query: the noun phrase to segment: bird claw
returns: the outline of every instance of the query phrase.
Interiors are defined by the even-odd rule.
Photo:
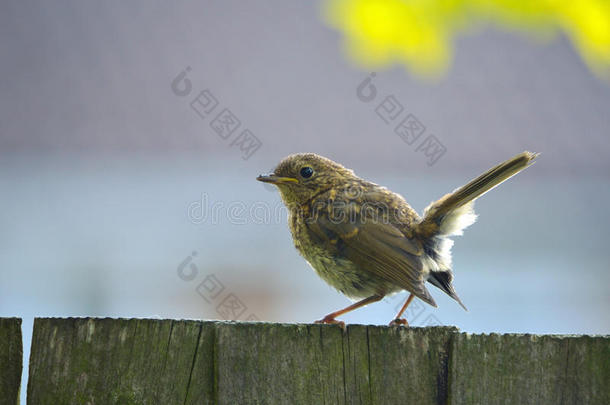
[[[396,318],[389,323],[389,326],[403,326],[408,327],[409,325],[406,319],[402,318]]]
[[[317,324],[335,324],[339,326],[345,331],[346,329],[345,323],[342,321],[334,319],[336,318],[329,317],[327,316],[320,320],[315,321],[314,323]]]

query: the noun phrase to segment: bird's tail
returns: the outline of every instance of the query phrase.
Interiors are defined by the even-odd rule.
[[[463,230],[477,221],[474,211],[474,200],[529,166],[533,163],[538,154],[525,151],[492,168],[463,186],[444,196],[437,201],[432,203],[425,209],[423,219],[418,225],[417,232],[426,243],[427,250],[431,259],[429,281],[454,298],[463,306],[451,284],[452,279],[451,268],[451,249],[453,242],[449,237],[462,234]]]
[[[472,203],[476,199],[532,164],[538,154],[525,151],[494,167],[465,185],[444,196],[437,201],[430,204],[424,211],[424,217],[418,228],[419,233],[423,236],[443,235],[442,236],[460,235],[464,229],[475,221],[476,217],[473,211]]]

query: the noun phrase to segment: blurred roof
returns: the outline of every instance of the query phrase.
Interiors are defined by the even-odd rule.
[[[276,1],[263,4],[235,2],[178,3],[152,2],[143,3],[71,2],[54,3],[9,1],[0,3],[0,78],[0,157],[24,153],[125,154],[190,153],[206,158],[240,155],[209,127],[212,116],[201,119],[188,105],[205,88],[219,101],[216,112],[227,107],[263,144],[252,158],[253,166],[268,168],[284,155],[298,151],[316,151],[352,166],[399,170],[426,167],[426,158],[394,133],[395,123],[387,124],[376,114],[376,107],[390,94],[404,108],[401,117],[412,113],[448,150],[434,167],[441,172],[473,167],[480,169],[525,149],[543,152],[544,163],[538,173],[610,173],[610,85],[593,76],[565,39],[544,45],[513,35],[491,31],[458,40],[453,68],[437,83],[420,82],[400,68],[379,72],[373,81],[379,92],[376,101],[367,104],[356,97],[356,87],[369,75],[350,66],[341,49],[339,35],[323,25],[316,5]],[[193,91],[185,97],[172,93],[171,82],[188,65]]]

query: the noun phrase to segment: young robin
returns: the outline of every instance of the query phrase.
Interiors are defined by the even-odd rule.
[[[427,206],[421,218],[402,196],[374,183],[359,178],[352,171],[331,160],[312,153],[290,155],[281,161],[271,174],[258,176],[256,180],[277,185],[283,201],[289,210],[289,225],[295,246],[322,279],[345,295],[359,301],[341,310],[328,314],[317,323],[343,323],[335,318],[363,306],[380,300],[387,295],[406,290],[411,294],[390,325],[409,325],[402,315],[413,298],[417,297],[433,306],[437,306],[426,286],[426,281],[442,290],[466,309],[452,285],[453,276],[451,265],[452,236],[461,235],[464,229],[475,222],[474,200],[532,164],[538,154],[525,151],[492,168],[480,176]]]

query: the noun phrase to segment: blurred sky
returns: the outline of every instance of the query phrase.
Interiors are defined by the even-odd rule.
[[[610,225],[610,85],[594,77],[565,39],[546,44],[490,29],[457,41],[453,66],[445,77],[436,83],[419,82],[400,67],[375,73],[376,100],[366,104],[356,96],[357,87],[369,74],[350,65],[341,49],[339,35],[322,24],[317,4],[306,2],[104,2],[76,1],[2,1],[0,14],[0,316],[23,316],[28,340],[33,316],[102,316],[216,319],[231,317],[221,304],[235,297],[245,306],[237,318],[255,317],[266,321],[311,322],[349,302],[317,278],[292,245],[277,192],[253,180],[291,152],[317,152],[355,169],[356,173],[404,195],[417,211],[497,163],[525,149],[542,153],[537,164],[477,201],[478,222],[457,239],[454,249],[455,286],[469,313],[431,286],[438,310],[416,303],[409,315],[412,325],[443,323],[471,332],[610,333],[608,229]],[[433,166],[422,151],[404,142],[376,113],[377,106],[390,94],[404,107],[401,118],[411,113],[433,135],[447,151]],[[387,324],[404,294],[345,316],[347,322]],[[223,108],[228,108],[242,124],[234,134],[223,140],[209,125]],[[189,105],[206,88],[219,103],[203,120]],[[263,143],[247,160],[235,140],[247,128]],[[172,81],[187,67],[192,92],[182,97],[172,91]],[[180,278],[179,273],[194,272],[192,281]]]

